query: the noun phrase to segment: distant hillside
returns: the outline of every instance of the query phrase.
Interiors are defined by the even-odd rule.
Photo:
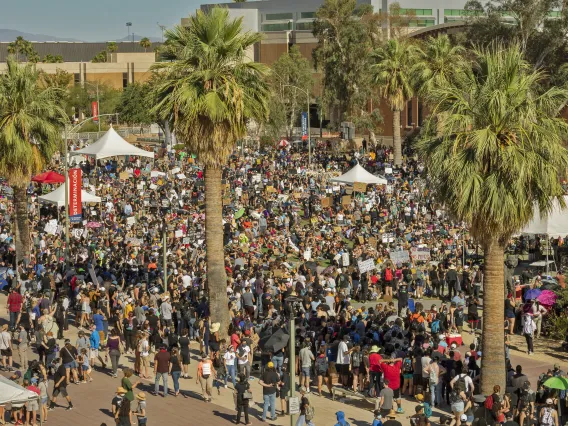
[[[51,41],[63,41],[78,42],[82,40],[79,40],[70,38],[68,39],[59,38],[54,36],[41,34],[32,34],[10,29],[0,29],[0,42],[11,42],[15,40],[19,36],[20,36],[29,41],[36,41],[40,42]]]

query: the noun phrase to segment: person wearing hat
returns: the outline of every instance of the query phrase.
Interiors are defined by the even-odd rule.
[[[137,418],[139,426],[144,426],[147,424],[146,407],[146,396],[144,392],[140,392],[134,397],[137,401],[137,406],[136,411],[133,412]]]
[[[237,414],[235,423],[240,425],[241,414],[244,413],[245,424],[249,426],[253,424],[249,421],[249,415],[248,411],[249,405],[252,399],[252,394],[250,390],[250,384],[248,383],[248,379],[245,375],[241,373],[238,378],[238,382],[234,388],[234,392],[236,399]]]
[[[276,416],[275,412],[276,408],[276,400],[277,386],[280,382],[279,376],[275,369],[273,362],[268,362],[265,370],[259,383],[263,388],[263,408],[262,421],[265,422],[267,417],[268,410],[270,407],[270,419],[275,422]]]
[[[555,404],[553,398],[548,398],[546,401],[546,406],[542,407],[539,414],[540,426],[559,426],[558,414],[555,408],[554,409]]]
[[[402,426],[402,423],[397,420],[396,419],[396,413],[393,408],[393,410],[391,410],[384,416],[387,420],[383,422],[383,426]]]
[[[452,300],[452,295],[457,296],[459,288],[459,284],[458,275],[455,265],[451,264],[447,272],[446,271],[445,279],[448,284],[448,300]]]
[[[380,349],[377,345],[373,345],[369,352],[369,368],[370,390],[371,396],[374,397],[378,395],[379,391],[382,374],[382,370],[380,364],[382,358],[379,353]]]
[[[117,388],[115,395],[113,398],[111,402],[112,412],[113,418],[117,413],[118,411],[126,393],[127,393],[126,388],[125,390],[122,386]]]
[[[526,340],[527,344],[528,354],[533,356],[534,352],[533,340],[535,332],[537,328],[535,323],[533,319],[533,313],[531,311],[524,313],[523,320],[523,334]]]

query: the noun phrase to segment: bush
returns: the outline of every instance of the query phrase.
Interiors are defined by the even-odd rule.
[[[543,326],[545,332],[550,338],[558,340],[564,340],[568,334],[568,317],[565,313],[561,314],[557,314],[556,312],[552,311],[545,319]]]

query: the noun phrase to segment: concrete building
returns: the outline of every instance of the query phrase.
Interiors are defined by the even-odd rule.
[[[58,69],[73,74],[75,84],[81,84],[85,82],[92,82],[104,84],[119,90],[135,82],[145,82],[150,76],[150,66],[156,62],[154,50],[161,43],[154,43],[146,50],[137,42],[123,42],[117,43],[117,51],[109,54],[106,63],[96,63],[90,62],[98,53],[106,49],[107,43],[55,42],[32,42],[33,46],[41,59],[48,54],[55,56],[60,55],[63,59],[64,63],[48,63],[38,62],[37,67],[49,73],[55,73]],[[8,43],[2,42],[0,46],[0,73],[5,69],[8,55]]]

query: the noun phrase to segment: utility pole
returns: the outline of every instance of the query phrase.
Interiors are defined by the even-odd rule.
[[[161,30],[161,40],[163,44],[164,41],[164,31],[166,27],[165,25],[161,25],[158,21],[157,24],[158,26]]]

